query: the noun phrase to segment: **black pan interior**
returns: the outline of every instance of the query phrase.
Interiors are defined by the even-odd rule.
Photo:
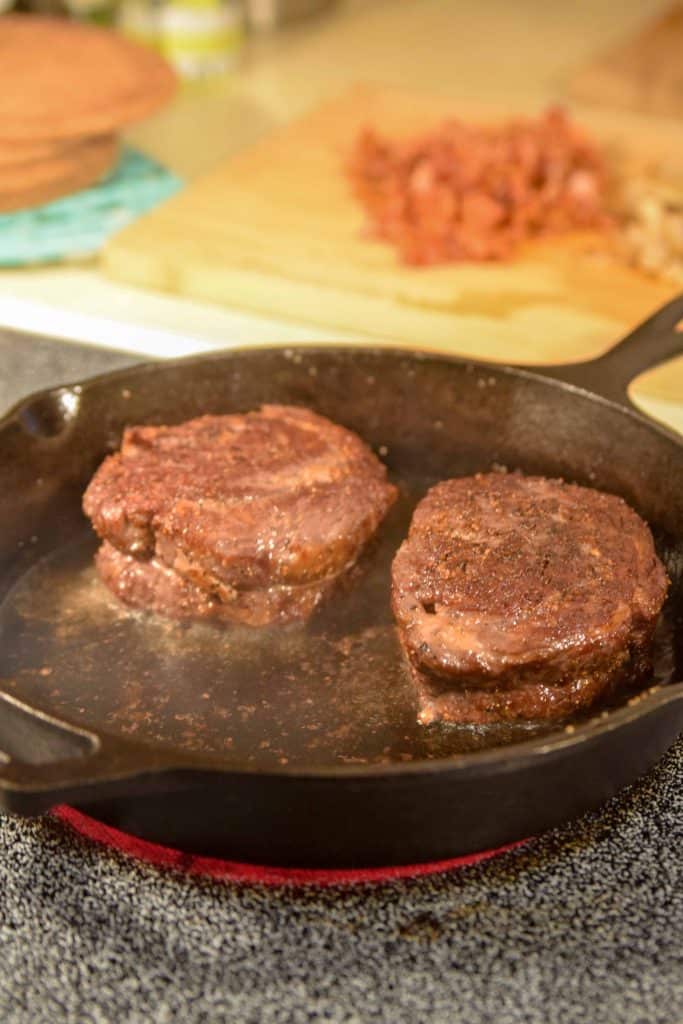
[[[417,727],[414,700],[396,638],[388,602],[390,561],[407,528],[413,506],[435,480],[500,467],[564,478],[620,494],[649,521],[673,583],[659,633],[656,670],[650,685],[682,678],[683,502],[681,447],[676,441],[626,412],[524,373],[387,350],[278,349],[243,352],[133,371],[34,398],[0,433],[2,560],[0,620],[0,684],[8,693],[83,727],[191,753],[217,755],[225,765],[272,769],[278,765],[325,766],[438,759],[522,740],[539,731],[523,727]],[[258,630],[174,623],[122,609],[98,582],[90,565],[96,542],[79,509],[82,489],[104,454],[116,446],[126,423],[173,423],[206,412],[246,411],[267,400],[305,405],[359,432],[383,458],[400,490],[400,500],[352,578],[308,625]],[[634,694],[624,690],[613,703],[622,704]]]

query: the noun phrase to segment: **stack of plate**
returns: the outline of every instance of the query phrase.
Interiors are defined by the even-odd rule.
[[[160,56],[112,31],[67,20],[28,15],[6,15],[0,18],[0,212],[20,210],[43,204],[85,188],[105,177],[117,163],[119,152],[118,132],[124,127],[149,115],[168,102],[175,88],[175,75]]]

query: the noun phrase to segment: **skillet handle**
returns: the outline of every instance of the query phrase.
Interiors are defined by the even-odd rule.
[[[652,315],[608,352],[598,358],[581,363],[556,366],[534,367],[535,372],[590,391],[630,409],[635,408],[628,395],[629,385],[637,376],[677,355],[683,354],[683,293]]]
[[[37,710],[5,693],[0,693],[0,811],[25,815],[41,814],[59,803],[80,802],[132,792],[153,791],[172,768],[165,753],[112,737],[94,735]]]

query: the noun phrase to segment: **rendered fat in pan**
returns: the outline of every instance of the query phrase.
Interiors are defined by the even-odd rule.
[[[536,834],[599,804],[653,765],[683,728],[683,439],[639,414],[627,399],[627,385],[638,373],[683,351],[683,297],[642,324],[610,353],[590,363],[537,369],[493,366],[428,353],[349,347],[251,349],[139,367],[31,396],[0,422],[0,751],[0,807],[31,816],[65,801],[144,839],[199,853],[283,866],[346,867],[409,863],[453,857]],[[620,495],[650,524],[671,584],[657,639],[656,667],[651,679],[570,726],[461,728],[417,725],[414,695],[399,648],[389,602],[390,564],[417,502],[435,480],[489,470],[496,465],[572,481]],[[180,624],[122,610],[97,579],[91,564],[96,541],[80,510],[82,491],[105,454],[116,448],[126,423],[179,423],[202,413],[245,412],[267,402],[306,406],[357,432],[384,460],[401,495],[350,583],[305,626],[256,630]]]

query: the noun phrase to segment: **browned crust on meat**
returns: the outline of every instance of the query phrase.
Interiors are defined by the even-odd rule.
[[[297,586],[271,586],[249,590],[224,592],[221,599],[212,596],[184,578],[157,559],[139,559],[119,551],[107,542],[103,542],[96,555],[95,564],[101,579],[118,599],[131,607],[160,614],[171,618],[204,621],[212,620],[254,626],[305,621],[338,581],[335,576],[312,584]]]
[[[355,562],[368,538],[373,534],[387,511],[386,485],[377,480],[361,477],[292,492],[254,496],[246,507],[238,496],[228,503],[231,525],[230,537],[221,536],[221,524],[224,520],[225,505],[204,501],[199,514],[194,502],[178,501],[157,528],[156,550],[161,560],[200,586],[221,593],[224,588],[244,589],[267,586],[275,580],[284,584],[301,585],[338,572]]]
[[[354,481],[364,483],[369,490],[367,502],[361,502],[360,516],[368,515],[368,505],[380,504],[380,519],[395,497],[395,489],[386,480],[386,469],[356,435],[307,410],[288,406],[264,405],[259,412],[222,416],[203,416],[175,427],[132,427],[125,430],[121,450],[105,460],[85,491],[83,507],[101,538],[136,556],[153,554],[159,533],[167,542],[180,540],[192,517],[228,504],[236,515],[254,502],[260,503],[264,512],[269,508],[277,509],[276,501],[303,494],[323,494],[326,488],[336,485],[352,486]],[[284,573],[291,581],[299,576],[296,557],[281,558]]]
[[[490,474],[442,482],[432,489],[416,510],[408,536],[393,562],[392,605],[421,702],[421,721],[444,720],[477,723],[502,720],[563,718],[629,678],[647,672],[653,633],[666,593],[667,579],[647,526],[627,504],[617,497],[555,480],[511,474]]]
[[[121,451],[105,459],[84,494],[83,507],[105,544],[99,563],[108,565],[106,580],[130,603],[172,615],[176,604],[179,616],[214,617],[260,624],[270,621],[307,617],[333,583],[353,565],[395,499],[397,490],[386,479],[386,469],[357,435],[305,409],[267,404],[259,412],[198,418],[174,427],[131,427],[125,431]],[[107,544],[134,560],[125,564],[107,549]],[[139,568],[145,559],[150,569]]]

